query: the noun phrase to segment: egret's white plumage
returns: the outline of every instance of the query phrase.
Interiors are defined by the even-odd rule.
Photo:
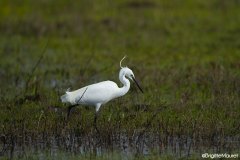
[[[118,92],[121,92],[121,90],[122,89],[118,88],[117,84],[111,81],[105,81],[90,85],[89,85],[80,89],[70,92],[66,92],[66,94],[61,97],[62,101],[63,102],[67,102],[71,104],[72,105],[80,104],[85,105],[91,105],[95,106],[100,104],[101,105],[106,103],[110,100],[118,97]],[[86,90],[85,94],[83,94],[85,90]],[[98,108],[96,108],[96,111],[98,111]],[[82,99],[81,97],[82,95]]]
[[[65,93],[61,98],[62,102],[65,103],[69,103],[73,106],[75,106],[79,104],[84,105],[88,105],[95,106],[96,108],[96,113],[100,109],[101,105],[106,103],[111,100],[124,95],[129,91],[130,87],[130,82],[128,78],[134,81],[137,85],[141,91],[143,91],[142,90],[136,81],[133,74],[132,70],[127,67],[122,67],[121,64],[122,61],[125,57],[120,61],[120,65],[121,69],[119,73],[119,79],[123,85],[122,87],[118,87],[116,83],[112,81],[105,81],[86,86],[77,90],[73,91],[66,91],[66,95]]]

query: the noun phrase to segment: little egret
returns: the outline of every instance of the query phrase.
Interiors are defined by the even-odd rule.
[[[134,82],[135,82],[137,86],[143,94],[143,91],[137,82],[133,73],[132,70],[127,67],[122,67],[121,63],[125,58],[124,56],[123,58],[120,62],[120,66],[121,68],[119,74],[119,79],[123,85],[123,87],[119,88],[115,82],[111,81],[105,81],[86,86],[77,90],[70,92],[68,89],[65,94],[61,96],[61,101],[64,103],[70,103],[70,105],[68,108],[68,118],[72,108],[78,105],[86,105],[95,106],[96,111],[95,114],[94,124],[96,125],[97,114],[101,106],[102,105],[108,102],[113,99],[120,97],[124,95],[129,91],[130,87],[130,82],[128,78]]]

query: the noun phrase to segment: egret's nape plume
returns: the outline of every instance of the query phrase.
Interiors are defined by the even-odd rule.
[[[122,66],[122,62],[126,57],[125,55],[120,62],[120,68],[124,68]]]

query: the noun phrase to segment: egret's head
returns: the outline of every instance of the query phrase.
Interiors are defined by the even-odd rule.
[[[133,78],[135,78],[133,71],[127,67],[122,67],[120,71],[120,75],[119,73],[120,76],[125,76],[130,79],[133,80]]]
[[[142,93],[143,93],[143,91],[136,80],[133,72],[130,68],[126,67],[122,67],[121,62],[125,59],[125,55],[124,58],[120,61],[120,65],[121,69],[119,74],[119,78],[123,76],[125,76],[131,80],[136,83],[137,87],[139,88]]]

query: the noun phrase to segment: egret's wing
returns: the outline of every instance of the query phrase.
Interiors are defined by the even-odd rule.
[[[117,87],[116,83],[115,83],[111,81],[106,81],[102,82],[94,84],[85,87],[87,87],[88,88],[82,98],[80,102],[88,104],[104,103],[112,99],[113,96],[115,92],[118,87]],[[80,98],[82,94],[81,94],[77,96]],[[82,90],[81,88],[81,93],[83,93]]]

